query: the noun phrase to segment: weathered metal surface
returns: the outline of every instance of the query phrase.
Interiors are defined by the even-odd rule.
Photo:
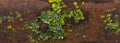
[[[20,12],[29,11],[34,12],[38,12],[44,8],[46,8],[50,5],[48,4],[50,3],[39,0],[0,0],[0,15],[2,15],[4,11],[5,12],[7,13],[12,12],[19,11]]]

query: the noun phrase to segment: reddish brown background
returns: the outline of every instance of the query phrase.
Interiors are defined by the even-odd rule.
[[[96,1],[82,0],[86,2],[86,4],[81,6],[81,8],[85,13],[86,16],[87,14],[86,20],[84,22],[80,22],[80,23],[75,25],[71,27],[73,31],[74,32],[69,33],[68,37],[66,39],[62,40],[56,40],[51,42],[56,43],[120,43],[120,35],[116,35],[112,32],[114,31],[108,30],[106,30],[104,29],[105,25],[106,24],[104,24],[102,19],[100,19],[100,16],[105,14],[107,10],[111,10],[110,12],[114,12],[114,14],[118,14],[120,17],[120,0],[108,0],[104,1],[106,0],[98,1],[99,2]],[[50,4],[46,1],[48,0],[0,0],[0,17],[7,15],[12,12],[17,12],[15,11],[22,13],[23,15],[23,17],[24,21],[22,22],[18,21],[17,19],[15,20],[16,22],[9,23],[5,22],[4,23],[0,28],[0,36],[0,43],[30,43],[30,40],[28,36],[30,35],[30,30],[25,30],[27,29],[22,30],[22,28],[25,28],[24,23],[30,21],[30,20],[34,20],[35,18],[39,13],[39,12],[50,8]],[[16,30],[17,28],[17,32],[13,33],[12,31],[6,29],[6,25],[8,25],[11,24],[15,27]],[[72,3],[74,1],[80,2],[79,3],[80,5],[81,0],[64,0],[64,1],[67,5],[71,7],[73,6]],[[76,38],[74,35],[76,34],[74,33],[78,33],[80,34],[79,37]],[[45,43],[49,43],[49,41],[45,41],[47,42],[42,42]],[[86,35],[86,38],[83,38],[84,35]],[[116,8],[116,10],[112,10],[112,9]],[[1,32],[1,31],[5,31],[3,32]],[[41,43],[41,41],[38,42]],[[88,23],[85,23],[86,22]]]

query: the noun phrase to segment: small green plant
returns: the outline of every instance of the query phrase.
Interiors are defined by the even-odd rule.
[[[59,39],[65,38],[63,37],[64,33],[63,35],[64,32],[65,31],[60,28],[62,27],[52,27],[52,26],[49,28],[50,29],[45,32],[40,31],[39,27],[39,23],[38,25],[37,21],[32,21],[34,22],[31,22],[29,26],[27,27],[32,30],[32,34],[33,36],[37,36],[39,38],[37,39],[42,39],[44,41],[50,39],[55,39],[59,37]]]
[[[7,28],[7,29],[11,30],[16,31],[14,27],[12,25],[8,25]]]
[[[61,7],[62,3],[62,0],[49,0],[49,1],[52,5],[53,12],[54,11],[57,13],[61,13],[62,9],[61,10],[62,6]]]
[[[3,20],[1,16],[0,19],[0,27],[3,23]]]
[[[106,25],[105,29],[111,29],[115,31],[115,33],[120,33],[119,29],[120,31],[120,27],[119,22],[118,15],[116,15],[113,17],[114,19],[111,18],[111,14],[107,14],[106,16],[101,16],[101,18],[105,18],[105,17],[107,18],[103,21],[107,24]]]
[[[82,1],[82,5],[85,5],[85,3],[86,2]]]
[[[6,15],[8,16],[3,16],[2,18],[3,20],[8,22],[12,22],[14,18],[13,17],[12,15]]]
[[[73,5],[75,6],[75,10],[73,12],[75,21],[78,22],[80,21],[78,20],[84,20],[85,19],[84,16],[83,12],[82,12],[77,3],[78,2],[74,2]]]
[[[16,18],[20,20],[21,21],[23,21],[22,14],[18,12],[14,12],[16,13]]]
[[[41,13],[42,15],[38,17],[44,22],[42,23],[45,23],[49,24],[49,28],[48,31],[53,32],[50,34],[54,36],[54,38],[60,37],[58,38],[60,39],[64,38],[65,34],[64,36],[65,33],[63,27],[62,29],[62,25],[66,24],[65,23],[64,18],[64,16],[60,16],[60,15],[53,11],[52,12],[50,11],[45,11]],[[46,18],[46,16],[47,16],[47,17]]]
[[[77,22],[77,24],[80,20],[84,20],[85,18],[83,13],[78,5],[78,4],[79,3],[75,2],[73,4],[75,7],[75,9],[65,11],[67,10],[64,10],[63,12],[63,16],[65,16],[65,18],[74,18],[75,22]]]
[[[13,22],[15,17],[14,18],[11,12],[10,15],[5,15],[7,16],[0,17],[0,20],[9,22]],[[16,18],[20,20],[20,21],[24,20],[22,18],[22,14],[18,12],[14,12],[16,13]]]
[[[1,19],[0,21],[0,26],[1,26],[3,22],[2,21]]]
[[[66,5],[61,1],[63,0],[49,0],[49,2],[50,2],[52,6],[51,5],[52,9],[53,10],[50,10],[42,11],[40,16],[37,17],[40,19],[36,19],[38,20],[30,23],[29,29],[30,27],[32,31],[32,35],[35,36],[39,37],[38,38],[43,40],[54,39],[64,39],[65,38],[67,34],[64,28],[63,29],[63,24],[64,26],[66,22],[66,18],[72,18],[73,17],[77,23],[78,22],[80,21],[78,20],[84,20],[85,19],[83,15],[83,13],[79,7],[77,3],[78,2],[74,2],[73,4],[75,7],[75,9],[71,10],[64,10],[61,8],[65,8]],[[43,23],[49,24],[48,25],[49,28],[44,32],[43,33],[40,29],[39,31],[40,28],[39,25],[42,25],[37,22],[38,21],[41,20]]]
[[[3,21],[12,22],[13,20],[13,16],[9,15],[1,17],[0,18],[0,24],[4,23],[3,22]]]
[[[4,22],[5,21],[9,22],[7,23],[14,21],[14,19],[12,15],[8,15],[6,16],[0,17],[0,27]],[[6,25],[6,28],[11,30],[16,31],[13,27],[12,25],[8,25],[7,27]]]
[[[57,3],[55,2],[60,3],[63,1],[61,0],[49,0],[50,3],[55,3],[53,2]]]
[[[14,12],[16,13],[16,18],[21,18],[22,16],[22,14],[18,12]]]

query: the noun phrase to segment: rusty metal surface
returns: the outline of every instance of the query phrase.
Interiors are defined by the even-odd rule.
[[[39,0],[0,0],[0,16],[4,13],[2,12],[6,12],[6,13],[18,11],[21,12],[28,11],[28,10],[32,12],[38,12],[44,8],[48,7],[49,5],[49,3]]]
[[[120,38],[120,36],[116,36],[116,37],[112,34],[107,34],[111,32],[107,31],[103,31],[103,27],[104,28],[102,24],[103,23],[99,21],[102,19],[99,19],[99,17],[100,15],[106,13],[104,12],[110,9],[111,10],[114,8],[118,9],[116,11],[115,9],[115,14],[120,14],[120,5],[119,7],[120,3],[120,0],[114,0],[114,2],[110,2],[109,4],[109,2],[102,4],[104,3],[98,3],[96,4],[95,2],[91,2],[87,1],[87,2],[84,6],[80,7],[85,11],[91,12],[88,14],[89,21],[88,24],[81,25],[80,23],[80,25],[76,25],[76,27],[77,29],[75,29],[74,29],[73,33],[71,33],[66,40],[58,41],[54,41],[57,43],[63,43],[61,42],[68,43],[82,43],[80,42],[85,43],[91,43],[89,42],[94,43],[98,43],[96,42],[103,43],[115,43],[113,42],[117,39],[118,41]],[[35,18],[37,14],[41,11],[45,9],[47,9],[51,6],[50,5],[47,1],[48,0],[0,0],[0,16],[7,15],[11,12],[15,12],[17,11],[23,14],[23,17],[25,21],[28,21],[33,19],[31,18]],[[7,41],[12,43],[12,42],[14,43],[18,43],[19,41],[17,42],[17,40],[24,40],[21,38],[27,38],[27,40],[28,42],[23,41],[23,43],[29,43],[28,39],[29,41],[29,38],[28,37],[24,37],[28,35],[27,31],[19,31],[15,34],[15,38],[14,36],[10,41],[9,40],[4,40],[6,39],[10,36],[11,32],[10,34],[9,31],[5,37],[3,37],[4,41],[3,41],[1,37],[0,42],[0,43],[5,41],[7,43]],[[23,24],[24,23],[19,22],[21,23],[16,22],[14,23],[10,23],[13,24],[15,27],[19,26],[23,27],[22,23]],[[74,33],[78,33],[76,32],[81,33],[81,36],[78,38],[76,38],[72,35],[74,35]],[[64,2],[68,3],[68,5],[72,6],[70,2],[74,1],[72,0],[64,0]],[[87,34],[88,35],[86,39],[81,38],[83,33]],[[83,31],[84,30],[78,30],[78,29],[79,28],[83,28],[87,29]],[[92,16],[94,15],[98,15],[96,17]],[[77,1],[81,1],[79,0],[74,0]],[[4,36],[4,33],[0,33],[3,34]],[[5,26],[7,24],[6,22]],[[0,36],[2,37],[2,35]],[[22,34],[24,35],[21,35]],[[119,43],[120,41],[118,42]]]

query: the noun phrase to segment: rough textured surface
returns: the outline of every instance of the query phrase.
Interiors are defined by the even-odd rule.
[[[0,11],[1,14],[0,15],[2,15],[4,13],[1,12],[5,12],[7,13],[11,12],[18,11],[23,13],[29,10],[30,11],[32,12],[30,13],[34,13],[38,12],[44,8],[45,8],[49,7],[49,3],[43,1],[37,0],[0,0]]]
[[[69,34],[67,38],[63,40],[52,40],[53,43],[120,43],[120,35],[116,35],[110,30],[105,30],[104,27],[105,27],[102,21],[104,20],[100,19],[100,16],[105,14],[109,9],[111,13],[112,11],[114,15],[115,14],[118,14],[120,17],[120,0],[113,0],[109,2],[110,1],[106,0],[107,2],[102,3],[102,1],[98,3],[94,2],[94,0],[93,1],[85,0],[83,0],[87,3],[84,5],[80,6],[85,13],[86,16],[87,14],[87,19],[88,17],[87,21],[85,21],[81,23],[74,25],[70,27],[65,27],[68,28],[72,28],[73,31],[71,33],[67,33]],[[24,22],[23,20],[23,22],[16,20],[14,20],[16,21],[11,23],[5,22],[4,23],[0,28],[0,43],[30,43],[30,38],[28,37],[30,34],[30,30],[26,30],[24,25],[25,22],[29,22],[30,20],[34,20],[35,18],[39,13],[39,12],[50,8],[50,5],[47,0],[0,0],[0,17],[10,14],[12,11],[12,13],[17,12],[18,12],[22,13],[23,17]],[[6,25],[10,25],[9,24],[13,25],[15,28],[16,30],[17,28],[17,32],[13,32],[9,30],[6,29]],[[72,4],[73,1],[75,1],[80,2],[81,0],[64,0],[64,1],[68,6],[73,7]],[[79,33],[79,37],[77,37],[73,36],[77,33]],[[51,40],[49,40],[44,42],[42,43],[50,43]],[[43,41],[39,41],[39,43],[40,43]],[[116,8],[116,10],[113,9]],[[88,13],[85,12],[90,12]],[[23,31],[22,29],[23,29],[24,29]]]

